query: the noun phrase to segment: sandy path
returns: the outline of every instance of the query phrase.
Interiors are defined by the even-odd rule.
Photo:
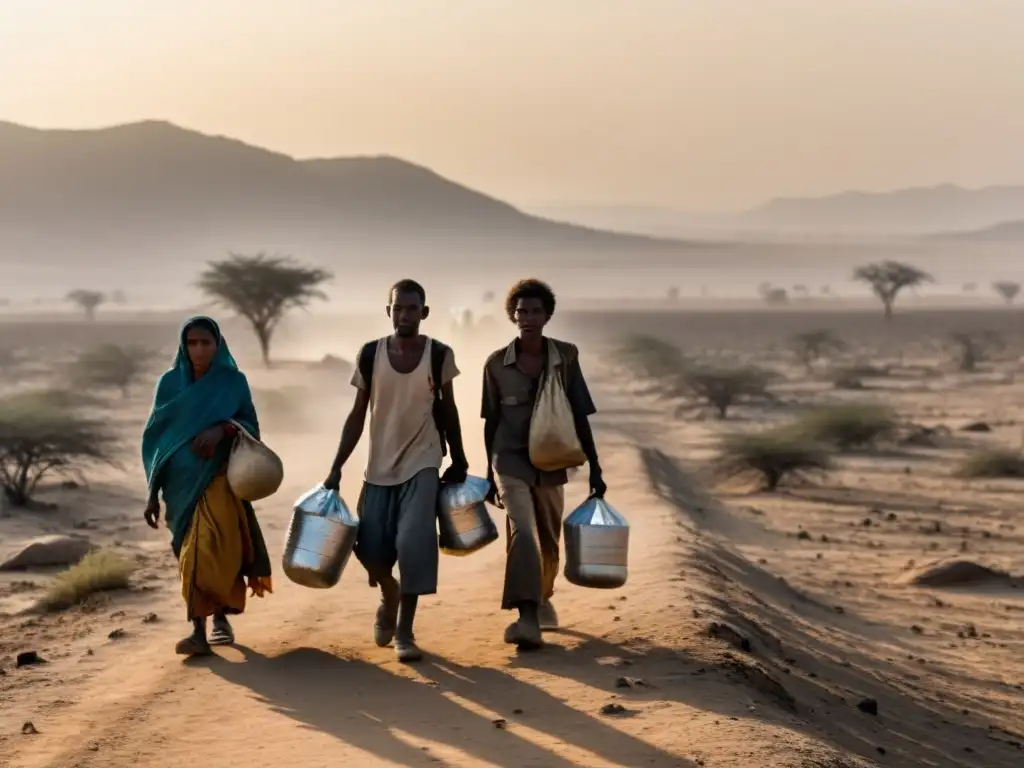
[[[759,500],[769,512],[754,515],[739,497],[732,508],[703,494],[681,460],[700,451],[709,425],[666,422],[663,412],[625,396],[602,396],[601,443],[613,503],[632,520],[631,577],[624,589],[606,592],[575,588],[560,580],[556,600],[565,630],[549,636],[550,648],[522,656],[500,642],[509,615],[497,610],[504,545],[497,544],[471,558],[442,558],[441,593],[423,601],[416,632],[429,657],[416,666],[398,665],[391,649],[376,649],[369,636],[377,597],[354,559],[339,587],[327,592],[304,590],[279,577],[277,595],[254,603],[236,625],[241,647],[222,650],[217,658],[182,663],[170,650],[184,629],[176,597],[152,606],[165,620],[141,633],[97,648],[89,662],[75,655],[39,673],[60,696],[59,706],[43,706],[44,697],[23,687],[24,706],[0,707],[0,723],[8,734],[30,713],[41,734],[0,740],[2,768],[207,765],[317,767],[338,764],[365,766],[589,766],[734,766],[738,768],[852,768],[856,766],[1020,766],[1020,690],[1007,682],[1017,671],[1017,614],[1001,612],[1008,631],[994,641],[965,641],[943,653],[933,635],[912,636],[903,593],[878,591],[885,581],[868,572],[864,550],[819,558],[788,531],[809,522],[830,536],[861,529],[833,510],[812,519],[794,494]],[[271,544],[280,544],[289,510],[269,504],[260,513]],[[865,598],[837,612],[835,574],[845,574]],[[748,650],[706,632],[710,621],[729,621],[751,644]],[[943,598],[995,628],[994,605],[960,606],[968,597]],[[331,448],[306,442],[282,453],[320,457]],[[878,701],[878,717],[864,715],[855,707],[866,696]],[[586,489],[578,479],[567,490],[568,505],[580,502]],[[344,496],[356,498],[358,472],[345,476]],[[600,713],[612,702],[627,709],[616,717]],[[293,499],[303,487],[283,488],[280,498]],[[618,687],[623,677],[644,681],[639,687]],[[75,674],[85,665],[95,665],[95,674]],[[882,605],[865,618],[861,606]]]
[[[779,726],[747,720],[757,694],[695,683],[700,662],[679,651],[682,639],[693,632],[682,579],[674,577],[683,548],[671,510],[648,494],[635,450],[620,445],[607,452],[608,475],[615,481],[615,497],[634,521],[631,583],[616,592],[584,590],[562,583],[557,598],[566,632],[551,636],[552,647],[538,654],[520,655],[499,641],[508,615],[497,610],[503,549],[499,543],[469,559],[444,558],[441,595],[423,602],[417,633],[429,657],[414,668],[397,664],[390,649],[377,649],[369,639],[376,598],[354,560],[339,588],[321,594],[283,582],[273,600],[255,604],[237,625],[241,647],[222,650],[217,658],[183,663],[169,652],[182,627],[170,621],[92,679],[60,717],[41,724],[46,733],[16,756],[11,766],[177,766],[201,760],[219,766],[321,766],[338,763],[365,766],[690,766],[703,755],[715,754],[713,765],[752,765],[753,756],[769,749],[780,758],[772,765],[802,765],[797,756],[817,751],[805,738]],[[618,689],[615,682],[622,675],[642,678],[650,688]],[[602,705],[622,702],[630,712],[617,718],[600,715]],[[580,501],[585,488],[576,482],[569,489],[570,502]]]

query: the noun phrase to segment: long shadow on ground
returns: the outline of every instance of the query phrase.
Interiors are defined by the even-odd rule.
[[[432,742],[440,742],[501,768],[540,766],[547,768],[577,768],[588,763],[561,755],[516,733],[518,723],[621,766],[666,766],[693,768],[693,764],[636,739],[495,668],[464,668],[444,658],[428,656],[418,667],[425,679],[418,680],[393,674],[381,667],[356,659],[341,658],[321,650],[300,648],[272,658],[240,646],[245,663],[210,663],[210,671],[235,684],[249,689],[275,711],[376,756],[404,766],[446,766],[446,760],[396,738],[392,728]],[[492,719],[507,720],[497,728]]]

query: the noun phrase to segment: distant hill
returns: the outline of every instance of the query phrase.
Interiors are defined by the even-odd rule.
[[[742,227],[765,228],[790,231],[830,231],[838,233],[859,232],[877,234],[921,234],[947,230],[973,229],[1024,216],[1024,186],[1000,186],[972,189],[947,184],[928,188],[913,188],[884,193],[873,193],[854,191],[818,198],[780,198],[740,214],[734,220]]]
[[[1020,220],[1003,222],[992,226],[979,229],[961,232],[951,232],[935,235],[933,239],[971,243],[1024,243],[1024,219]]]
[[[813,236],[836,238],[923,235],[937,232],[981,229],[1009,220],[1024,219],[1024,185],[966,189],[952,184],[926,188],[914,188],[885,193],[849,192],[815,198],[778,198],[744,212],[702,215],[663,207],[628,205],[563,205],[540,208],[541,213],[588,226],[667,237],[793,237]]]
[[[94,130],[41,130],[0,122],[0,264],[56,268],[89,264],[107,271],[150,267],[169,258],[188,263],[217,257],[229,249],[284,251],[318,259],[329,267],[422,265],[424,256],[453,265],[510,257],[543,266],[553,258],[584,264],[604,257],[620,259],[638,255],[675,260],[695,245],[667,239],[604,232],[529,216],[510,205],[443,178],[430,170],[393,157],[360,157],[301,161],[228,138],[209,136],[164,122],[151,121]]]

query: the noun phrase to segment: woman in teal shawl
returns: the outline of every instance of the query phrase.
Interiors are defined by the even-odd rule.
[[[211,644],[233,644],[234,635],[226,615],[244,612],[247,585],[257,597],[272,591],[270,563],[266,547],[251,504],[234,497],[225,477],[227,460],[238,424],[259,440],[259,424],[246,377],[241,373],[215,320],[196,316],[182,327],[177,355],[171,368],[162,375],[157,385],[153,408],[142,437],[142,456],[149,487],[149,500],[144,516],[150,527],[157,528],[160,514],[159,495],[163,496],[166,523],[172,534],[172,549],[179,562],[182,592],[193,633],[178,643],[175,652],[185,655],[208,654]],[[207,639],[206,620],[213,616],[213,633]]]

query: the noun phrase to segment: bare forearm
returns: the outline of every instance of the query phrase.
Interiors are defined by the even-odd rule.
[[[343,428],[339,446],[332,467],[332,471],[340,471],[356,448],[364,430],[365,420],[365,414],[353,411],[347,418]]]
[[[493,448],[498,425],[497,420],[489,419],[485,421],[484,432],[484,439],[487,464],[487,474],[490,478],[493,474],[493,470],[492,466],[493,458]]]
[[[450,449],[452,462],[457,465],[468,467],[461,431],[461,426],[459,412],[454,400],[447,400],[445,407],[446,432],[445,436]]]
[[[586,456],[591,469],[600,469],[596,446],[589,420],[585,417],[575,419],[575,425],[578,439],[580,440],[581,448]]]

